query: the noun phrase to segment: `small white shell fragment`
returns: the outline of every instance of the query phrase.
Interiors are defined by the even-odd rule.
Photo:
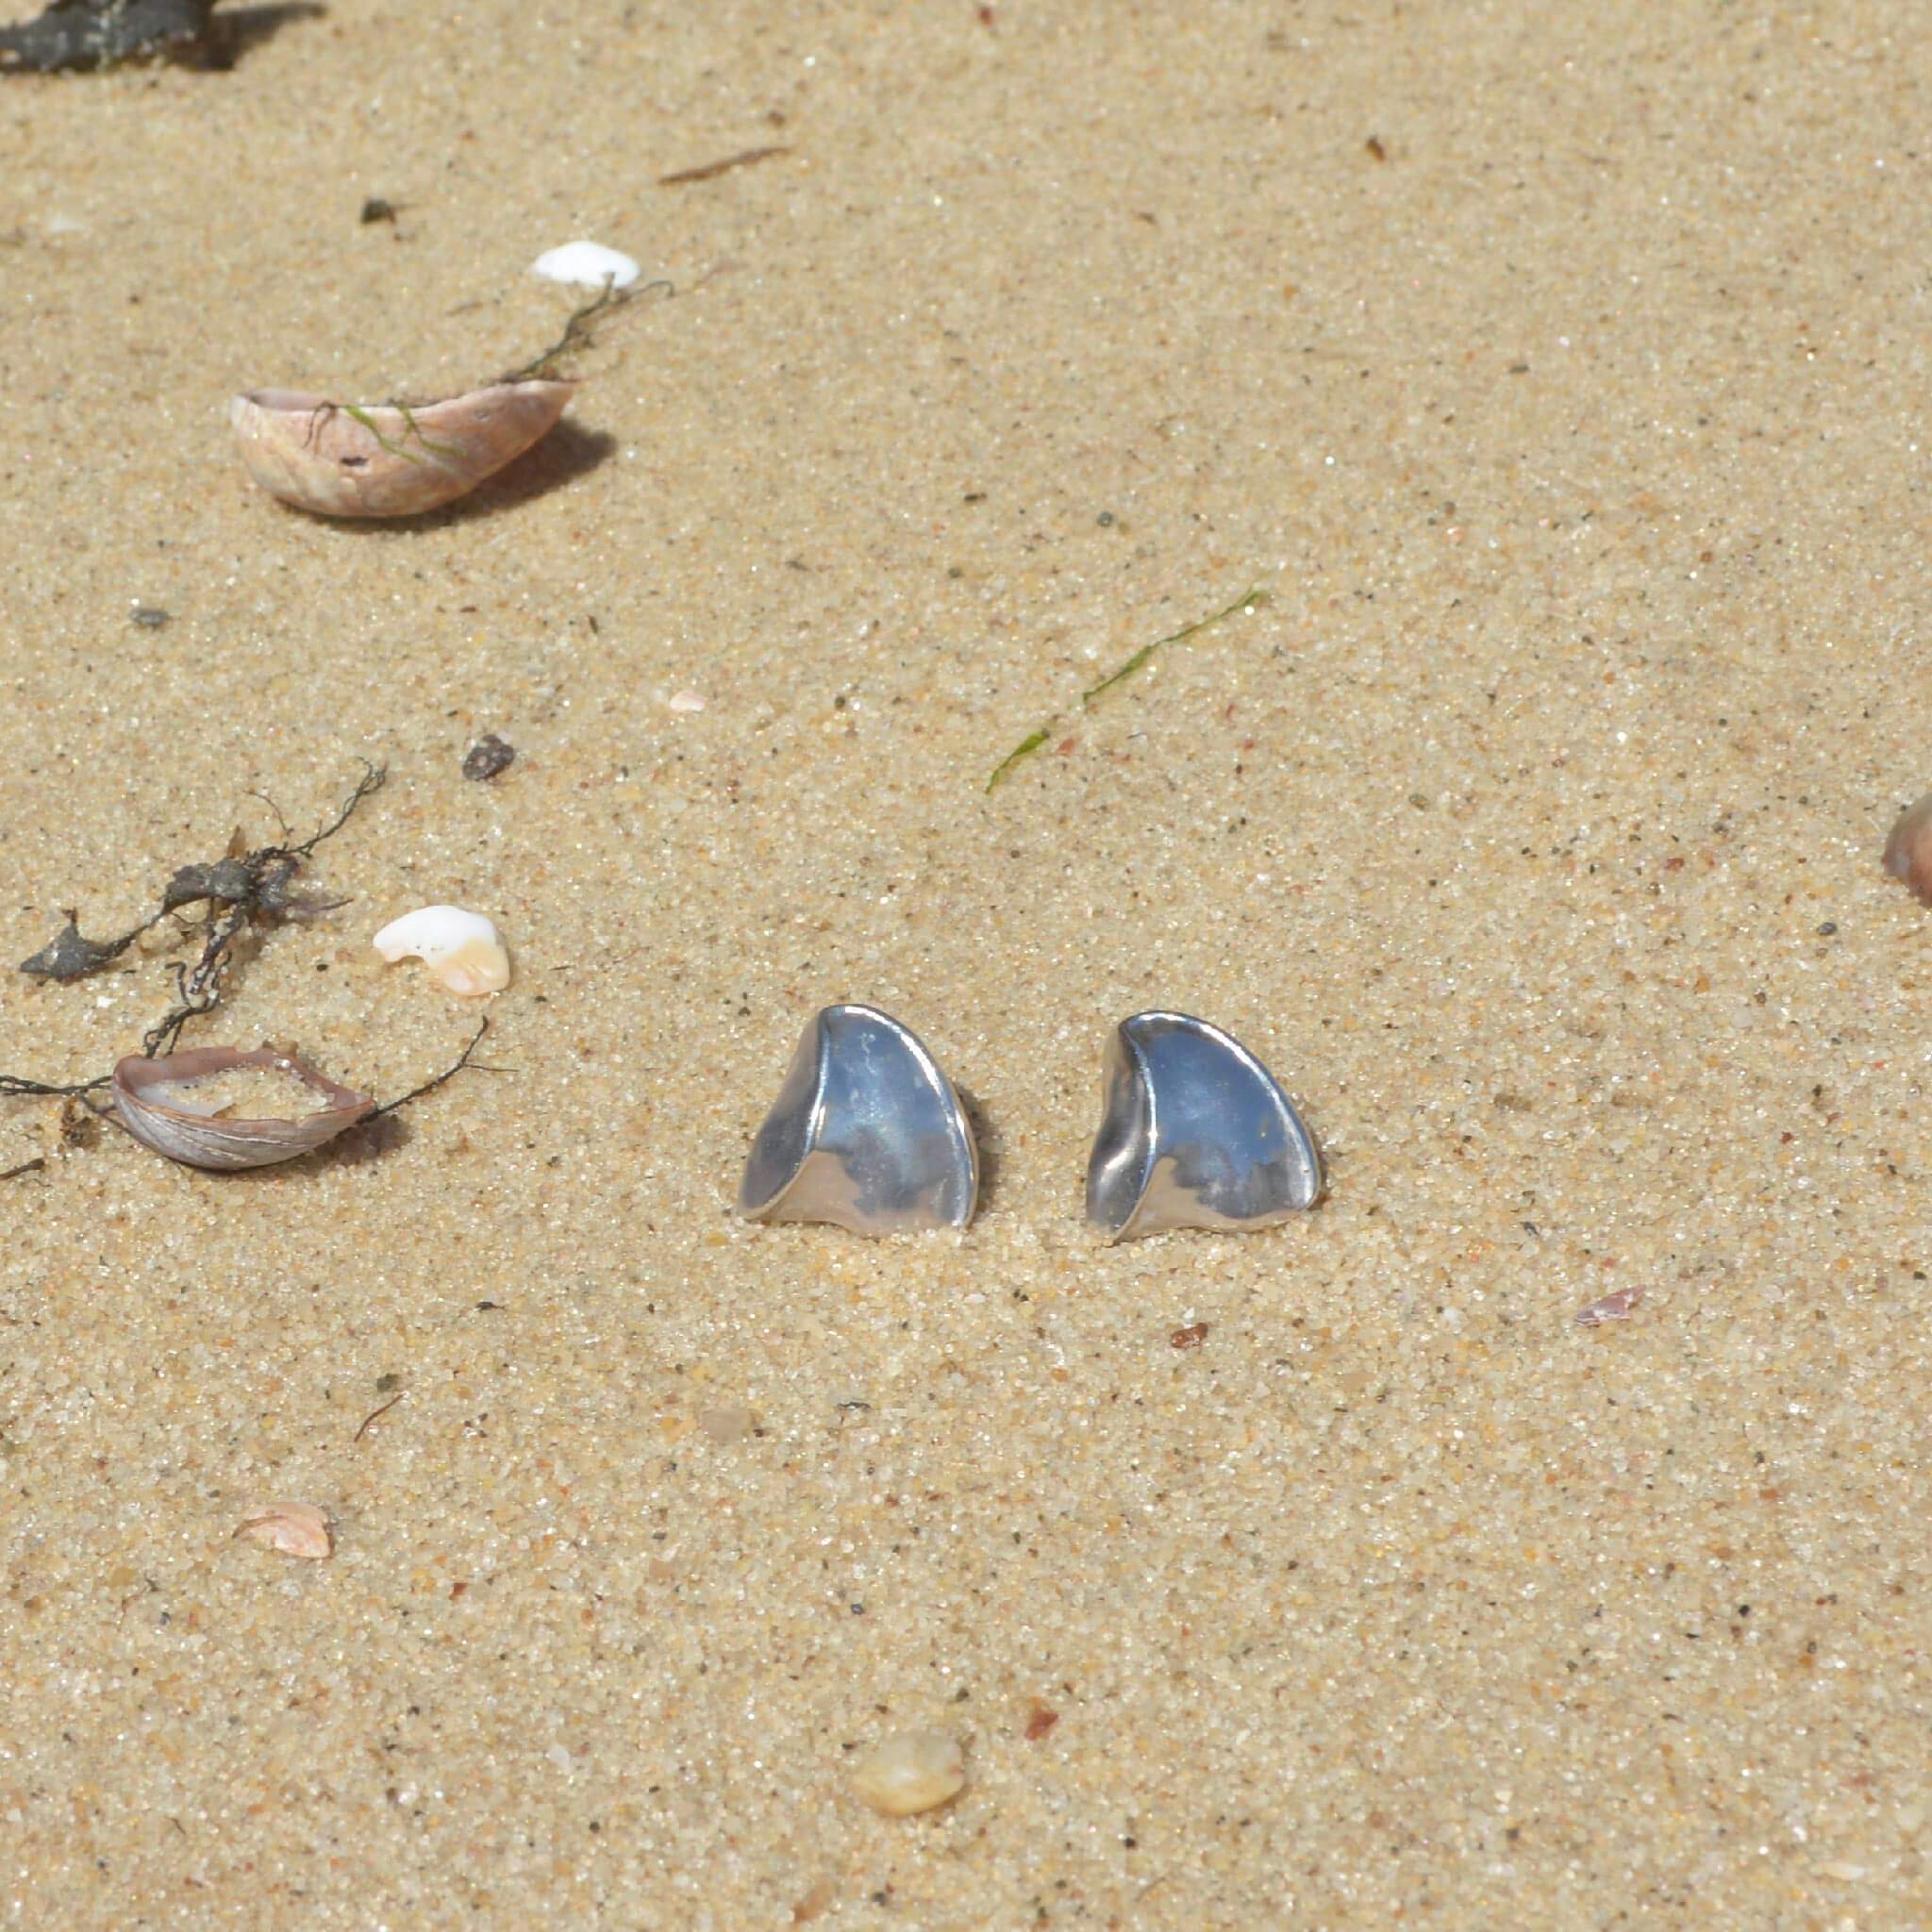
[[[1628,1318],[1646,1291],[1642,1285],[1636,1285],[1612,1291],[1579,1309],[1574,1319],[1580,1325],[1591,1327]]]
[[[307,1560],[325,1560],[333,1555],[332,1538],[326,1514],[310,1504],[278,1503],[260,1507],[236,1528],[234,1535],[291,1557]]]
[[[510,961],[492,923],[486,916],[451,906],[431,906],[403,915],[383,927],[374,938],[375,948],[391,963],[411,957],[420,958],[447,989],[462,997],[480,997],[502,991],[510,980]]]
[[[889,1816],[913,1815],[943,1805],[958,1793],[965,1782],[963,1756],[958,1741],[943,1733],[920,1730],[889,1738],[859,1761],[853,1774],[854,1786],[864,1802],[875,1810]]]
[[[686,690],[674,694],[667,702],[667,708],[675,714],[693,714],[703,711],[706,708],[706,700],[702,694],[692,690]]]
[[[624,289],[632,286],[641,275],[640,263],[625,254],[599,243],[580,240],[549,250],[541,255],[532,265],[532,272],[544,278],[574,286]]]

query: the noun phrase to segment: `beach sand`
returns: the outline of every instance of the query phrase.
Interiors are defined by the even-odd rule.
[[[1928,50],[1909,7],[1043,6],[329,5],[255,16],[233,68],[0,79],[0,959],[133,924],[185,862],[323,824],[372,760],[390,774],[305,874],[344,907],[261,932],[187,1042],[296,1045],[332,1077],[392,1097],[450,1062],[479,1010],[369,947],[384,921],[432,901],[490,913],[516,958],[475,1070],[324,1156],[237,1177],[169,1166],[108,1124],[65,1146],[55,1103],[1,1104],[0,1222],[0,1924],[34,1927],[1857,1927],[1927,1923],[1927,919],[1877,859],[1896,810],[1926,787]],[[244,387],[426,399],[527,360],[561,332],[573,297],[526,273],[539,251],[587,236],[672,283],[604,320],[566,426],[461,506],[409,525],[312,521],[248,485],[224,411]],[[734,1217],[742,1158],[809,1014],[834,999],[877,1003],[917,1030],[977,1108],[988,1182],[969,1232],[885,1241]],[[1274,1068],[1324,1147],[1328,1196],[1283,1230],[1100,1245],[1080,1216],[1108,1028],[1155,1005],[1213,1019]],[[93,980],[0,983],[0,1071],[74,1082],[136,1049],[192,948],[158,930]],[[968,1783],[943,1810],[886,1819],[853,1790],[863,1754],[910,1729],[957,1738]],[[260,1504],[322,1507],[335,1554],[306,1563],[232,1535]],[[1269,600],[1174,643],[1085,710],[1084,687],[1256,585]],[[490,784],[458,774],[485,730],[519,753]],[[1582,1329],[1579,1306],[1636,1287],[1630,1320]],[[682,185],[658,178],[764,145],[786,151]],[[1047,741],[989,794],[992,767],[1047,720]]]

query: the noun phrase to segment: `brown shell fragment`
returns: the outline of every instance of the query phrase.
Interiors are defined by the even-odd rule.
[[[375,1097],[338,1084],[300,1059],[267,1048],[249,1051],[226,1047],[187,1049],[157,1059],[131,1055],[116,1063],[110,1088],[120,1121],[136,1140],[165,1157],[184,1164],[215,1171],[237,1171],[287,1161],[321,1146],[369,1114],[375,1107]],[[240,1119],[197,1105],[186,1089],[220,1074],[253,1068],[284,1074],[324,1097],[323,1108],[294,1118]]]
[[[229,409],[242,458],[255,483],[281,501],[316,514],[347,518],[404,517],[432,510],[465,494],[538,441],[559,419],[575,392],[574,382],[538,379],[500,382],[421,408],[398,405],[343,405],[316,394],[276,389],[258,390],[234,397]]]
[[[302,1503],[278,1503],[262,1506],[251,1513],[233,1532],[236,1538],[244,1538],[263,1547],[305,1560],[325,1560],[333,1555],[332,1535],[326,1514],[317,1507]]]
[[[1882,858],[1885,868],[1912,891],[1922,903],[1932,907],[1932,793],[1927,793],[1904,811],[1894,824],[1886,843]]]

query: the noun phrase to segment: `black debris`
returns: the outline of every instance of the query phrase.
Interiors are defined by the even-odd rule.
[[[488,781],[497,776],[514,761],[516,755],[514,747],[494,733],[486,735],[471,747],[463,760],[461,770],[464,778],[475,781]]]
[[[0,71],[52,72],[104,69],[125,61],[165,53],[193,53],[205,46],[214,0],[53,0],[43,12],[31,22],[0,28]]]

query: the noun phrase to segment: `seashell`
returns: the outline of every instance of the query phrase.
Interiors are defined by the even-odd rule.
[[[1928,793],[1904,811],[1894,824],[1884,848],[1883,862],[1886,869],[1907,886],[1924,904],[1932,905],[1932,793]]]
[[[215,1171],[238,1171],[287,1161],[321,1146],[369,1114],[376,1107],[374,1097],[338,1084],[300,1059],[268,1048],[247,1051],[227,1047],[203,1047],[155,1058],[133,1056],[120,1059],[113,1071],[110,1090],[121,1122],[134,1138],[161,1155],[187,1165]],[[326,1106],[296,1118],[235,1119],[193,1099],[190,1090],[198,1083],[227,1072],[263,1068],[289,1075],[325,1098]]]
[[[461,997],[477,997],[502,991],[509,982],[510,961],[492,923],[486,916],[450,906],[432,906],[406,914],[385,925],[374,938],[375,948],[391,963],[411,957],[420,958],[445,987]]]
[[[332,1537],[326,1514],[314,1506],[301,1503],[280,1503],[262,1506],[239,1524],[233,1534],[277,1552],[307,1560],[325,1560],[333,1555]]]
[[[924,1731],[900,1734],[885,1740],[858,1764],[852,1777],[859,1796],[874,1809],[890,1816],[908,1815],[935,1808],[956,1796],[965,1784],[963,1755],[957,1740],[941,1732]]]
[[[271,388],[235,396],[229,410],[244,463],[257,485],[286,503],[316,514],[348,518],[404,517],[432,510],[463,495],[538,441],[559,419],[577,387],[567,380],[502,381],[426,407],[340,405],[319,395]]]
[[[544,251],[531,265],[531,271],[540,277],[569,285],[591,288],[626,289],[635,284],[641,271],[637,260],[612,248],[588,241],[577,241]]]

